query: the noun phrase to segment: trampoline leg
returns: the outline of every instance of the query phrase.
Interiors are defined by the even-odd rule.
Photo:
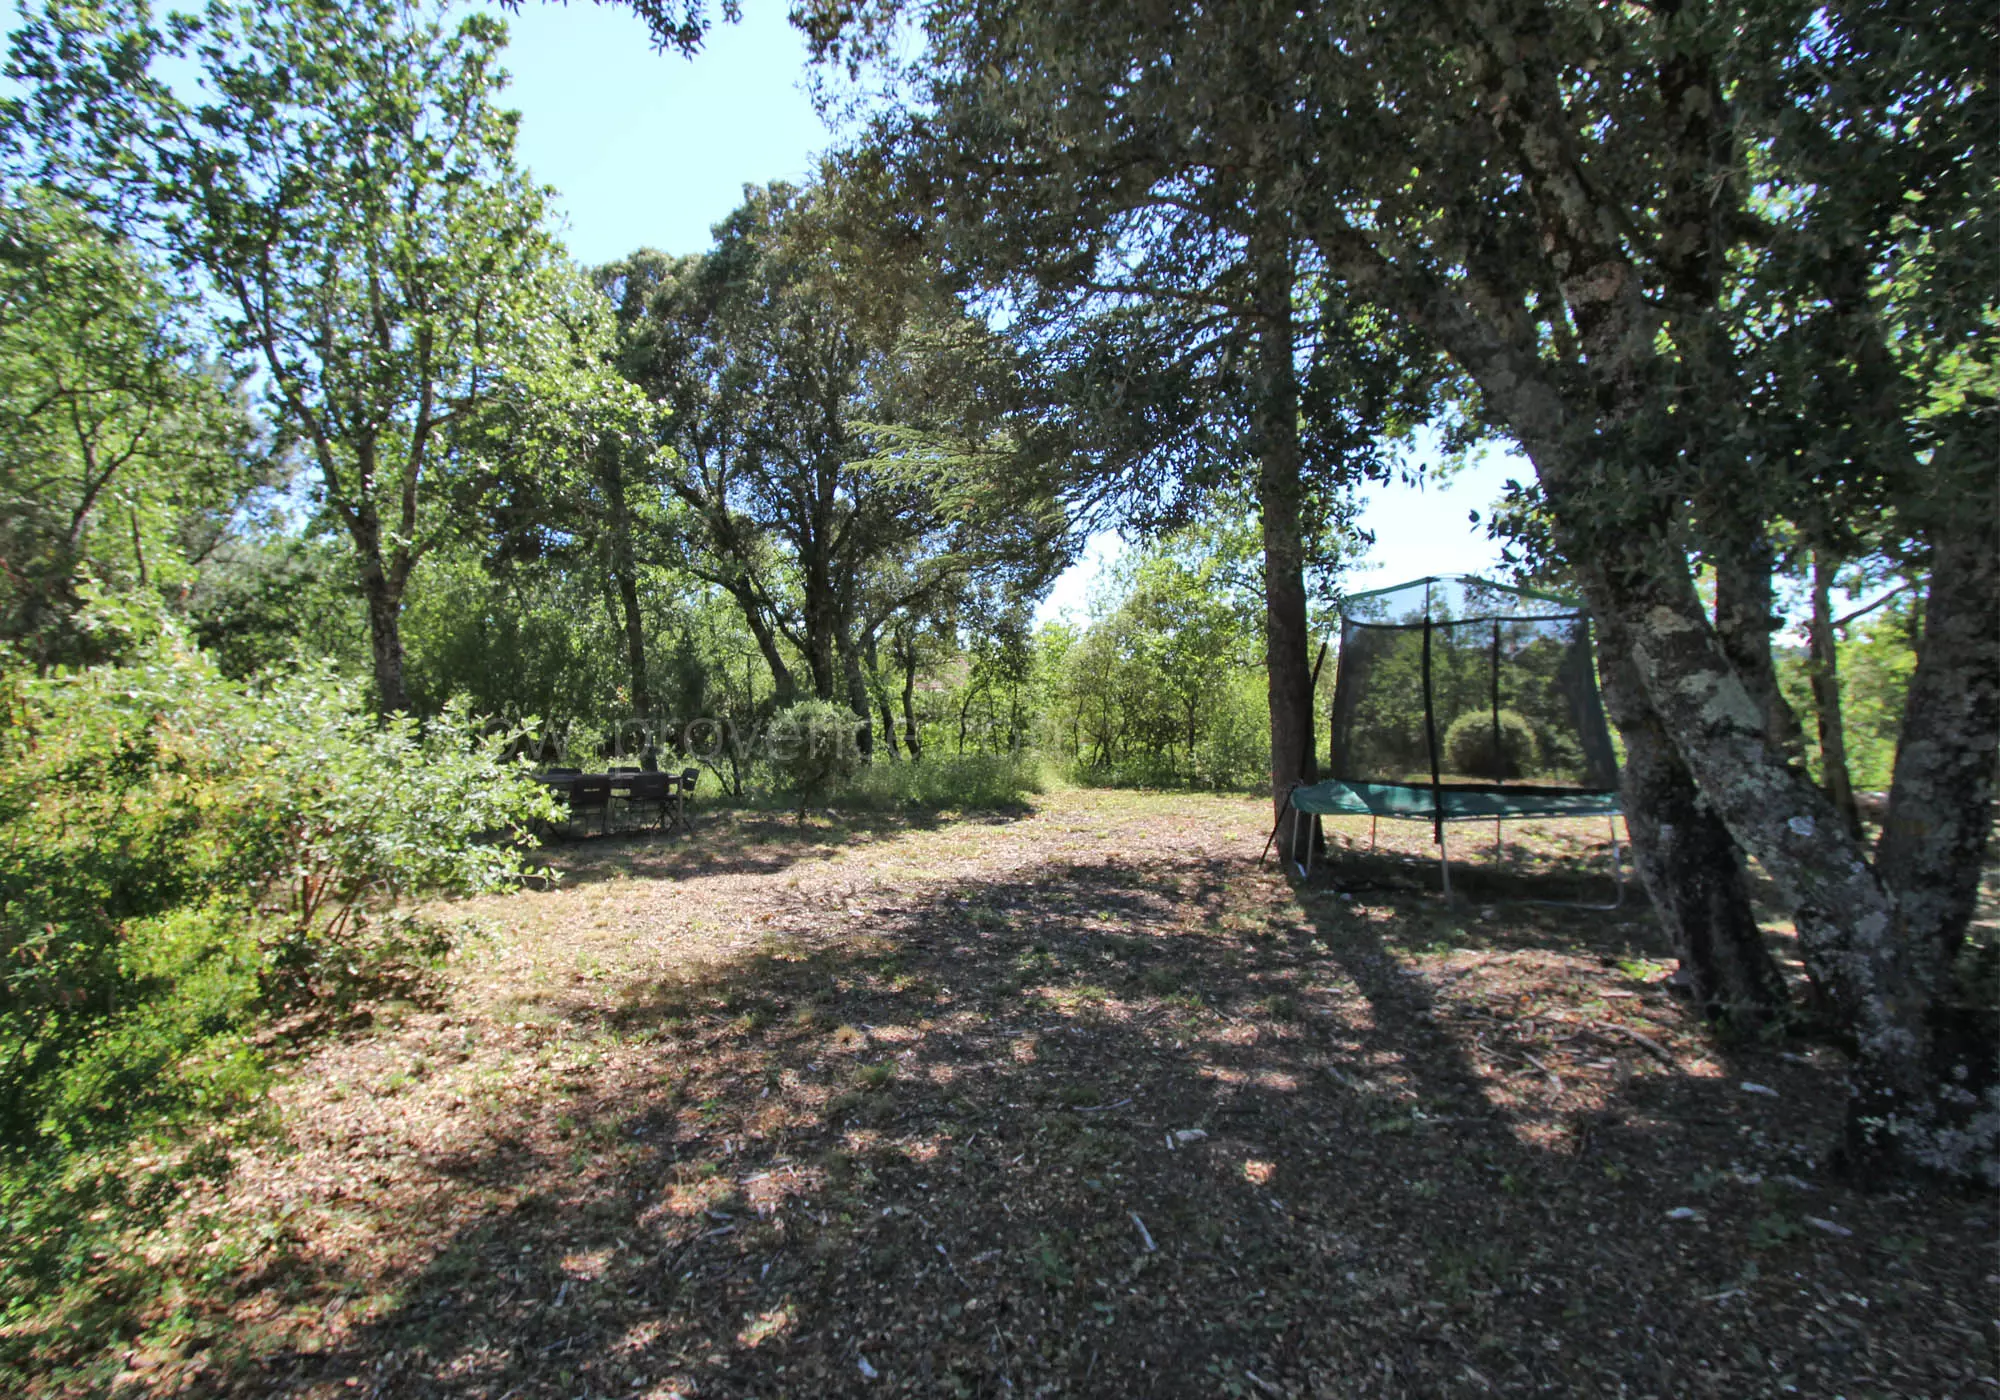
[[[1439,840],[1441,868],[1442,890],[1444,899],[1448,902],[1452,899],[1448,847],[1441,834]]]
[[[1617,818],[1613,816],[1607,819],[1612,843],[1613,871],[1615,892],[1612,908],[1621,907],[1625,891],[1625,884],[1621,846],[1617,826]]]
[[[1372,855],[1376,850],[1378,814],[1371,814],[1371,830],[1370,851]]]
[[[1504,856],[1503,822],[1501,818],[1495,817],[1495,839],[1494,862],[1497,869],[1501,864]]]

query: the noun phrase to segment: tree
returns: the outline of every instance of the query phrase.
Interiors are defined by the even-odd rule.
[[[71,624],[86,581],[110,588],[176,589],[223,539],[238,505],[264,478],[249,423],[229,377],[199,355],[186,326],[188,308],[174,300],[133,249],[113,241],[70,204],[44,191],[25,189],[0,199],[0,300],[9,308],[0,331],[0,636],[18,642],[38,665],[84,659],[90,649]]]
[[[580,273],[550,276],[542,315],[528,330],[532,346],[489,413],[479,419],[471,443],[494,470],[491,515],[495,529],[492,564],[503,565],[531,560],[590,561],[608,585],[626,667],[625,704],[631,714],[650,718],[653,709],[639,577],[644,538],[660,524],[663,412],[617,371],[618,333],[607,291],[616,297],[620,273],[614,266],[587,278]]]
[[[1486,404],[1534,460],[1562,553],[1576,568],[1609,650],[1630,659],[1635,691],[1732,835],[1764,865],[1791,904],[1809,969],[1854,1036],[1857,1058],[1846,1157],[1861,1170],[1919,1170],[1993,1179],[2000,1113],[1937,1069],[1978,1064],[1971,1046],[1937,1041],[1944,971],[1935,945],[1975,882],[1990,806],[2000,673],[1990,509],[1965,510],[1966,468],[1933,449],[1926,495],[1961,501],[1952,519],[1935,518],[1931,552],[1949,617],[1925,651],[1940,681],[1911,784],[1946,818],[1920,832],[1906,822],[1872,864],[1773,733],[1759,678],[1733,661],[1723,618],[1705,614],[1690,578],[1685,508],[1755,461],[1735,340],[1733,257],[1776,235],[1747,205],[1743,153],[1755,143],[1796,197],[1807,236],[1857,243],[1864,267],[1901,267],[1894,219],[1863,222],[1812,207],[1811,185],[1866,163],[1923,177],[1945,150],[1970,151],[1983,82],[1967,65],[1980,42],[1904,44],[1908,23],[1871,10],[1625,11],[1615,18],[1560,6],[1443,9],[1410,26],[1366,30],[1365,51],[1328,66],[1328,106],[1351,125],[1324,148],[1329,163],[1314,229],[1336,270],[1362,293],[1426,326],[1479,383]],[[1798,166],[1774,92],[1789,82],[1840,111],[1853,145],[1837,163]],[[1957,230],[1972,213],[1956,175],[1916,191],[1926,222]],[[1907,67],[1895,96],[1862,69],[1893,54]],[[1829,67],[1881,101],[1854,120],[1854,88],[1827,89]],[[1921,133],[1911,166],[1896,158],[1905,128]],[[1334,25],[1350,41],[1364,34],[1358,14]],[[1925,123],[1902,110],[1914,93],[1927,107]],[[1805,296],[1833,295],[1825,279],[1796,288]]]
[[[717,247],[704,257],[673,260],[642,252],[607,273],[627,342],[620,365],[667,412],[662,432],[676,464],[664,481],[675,502],[672,561],[727,591],[738,603],[772,674],[780,707],[798,694],[787,644],[802,658],[813,695],[870,714],[865,661],[892,618],[939,604],[974,577],[1046,574],[1052,567],[1047,514],[1002,512],[960,489],[967,457],[1003,457],[1009,448],[999,420],[1008,368],[989,331],[962,313],[925,273],[861,236],[849,186],[837,182],[801,190],[782,185],[747,191],[746,203],[717,228]]]
[[[1046,423],[1075,465],[1067,494],[1080,512],[1103,506],[1143,529],[1195,519],[1216,491],[1246,490],[1256,504],[1262,533],[1273,804],[1282,817],[1291,783],[1314,776],[1307,577],[1353,512],[1352,488],[1389,471],[1382,439],[1432,414],[1435,377],[1429,349],[1398,326],[1371,317],[1330,280],[1300,218],[1299,171],[1309,159],[1307,41],[1289,48],[1262,41],[1274,31],[1268,14],[1012,6],[996,2],[965,6],[809,5],[802,21],[826,57],[862,63],[893,47],[903,9],[922,14],[929,52],[909,71],[906,110],[877,122],[871,141],[894,161],[907,207],[930,212],[950,272],[976,290],[1022,351],[1047,366]],[[1184,92],[1184,76],[1212,62],[1211,47],[1240,64],[1232,83]]]
[[[1943,950],[1969,910],[1990,815],[2000,713],[2000,593],[1990,479],[1967,450],[1981,421],[1991,287],[1970,277],[1993,190],[1990,87],[1979,61],[1994,50],[1992,19],[1943,5],[1914,25],[1903,11],[1874,6],[1626,7],[1515,0],[1494,4],[1197,11],[1166,4],[995,6],[929,16],[932,106],[982,85],[1091,152],[1088,171],[1062,171],[1077,187],[1173,192],[1173,174],[1142,155],[1189,139],[1210,143],[1216,169],[1251,176],[1258,210],[1280,211],[1348,294],[1429,335],[1476,384],[1483,416],[1534,461],[1560,554],[1574,569],[1626,686],[1628,722],[1659,725],[1652,784],[1706,805],[1773,878],[1793,911],[1809,969],[1852,1035],[1857,1056],[1845,1153],[1855,1167],[2000,1179],[2000,1099],[1961,1086],[1990,1079],[1982,1050],[1942,1035]],[[1739,335],[1753,290],[1740,268],[1785,227],[1850,253],[1791,283],[1802,297],[1840,301],[1836,272],[1858,266],[1896,291],[1889,314],[1849,315],[1850,359],[1898,362],[1909,382],[1888,396],[1876,428],[1914,427],[1917,452],[1898,454],[1902,496],[1922,512],[1932,563],[1930,630],[1912,689],[1889,831],[1872,864],[1774,732],[1767,610],[1757,605],[1770,504],[1738,489],[1764,465]],[[892,33],[901,6],[819,10],[826,45]],[[1696,544],[1744,584],[1714,619],[1703,609],[1689,565]],[[1116,160],[1090,138],[1110,110],[1150,117]],[[1127,252],[1117,241],[1084,246],[1066,267],[1083,272]],[[1753,180],[1780,192],[1784,219],[1750,205]],[[1669,851],[1660,867],[1675,890],[1699,872]],[[1834,192],[1851,175],[1866,208]],[[1940,820],[1895,819],[1929,802]],[[1264,103],[1270,123],[1231,124]],[[1794,478],[1778,484],[1781,500],[1805,494]]]
[[[542,226],[543,197],[514,167],[515,116],[497,107],[504,25],[479,14],[457,22],[389,0],[238,5],[215,0],[199,19],[175,16],[162,34],[135,3],[90,8],[55,0],[16,31],[9,71],[28,85],[7,115],[47,178],[71,184],[165,247],[175,265],[203,276],[226,345],[256,362],[275,413],[316,470],[315,499],[347,534],[369,617],[377,704],[389,711],[406,706],[399,618],[411,572],[422,555],[465,527],[486,476],[461,439],[504,387],[535,322],[557,250]],[[183,98],[157,70],[163,59],[193,64],[213,100]]]

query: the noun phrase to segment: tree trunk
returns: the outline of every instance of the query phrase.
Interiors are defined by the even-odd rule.
[[[2000,766],[2000,512],[1989,499],[1984,510],[1971,510],[1933,536],[1932,572],[1923,635],[1904,710],[1888,810],[1876,852],[1877,872],[1896,894],[1907,934],[1949,960],[1960,948],[1976,902],[1985,848],[1993,824],[1996,768]]]
[[[837,650],[847,693],[848,708],[857,717],[856,737],[862,763],[872,762],[874,752],[872,710],[862,668],[859,648],[847,638],[843,627]]]
[[[1258,462],[1257,502],[1261,517],[1266,611],[1266,648],[1271,748],[1271,792],[1275,816],[1284,823],[1279,837],[1288,851],[1294,836],[1287,795],[1296,781],[1314,782],[1317,767],[1310,740],[1312,719],[1307,602],[1303,573],[1305,551],[1302,524],[1302,456],[1298,433],[1298,390],[1295,362],[1296,342],[1292,303],[1295,269],[1289,240],[1283,232],[1266,224],[1253,236],[1250,250],[1254,323],[1257,337],[1252,433]]]
[[[643,623],[636,581],[636,566],[624,485],[622,442],[615,440],[600,449],[600,471],[609,509],[609,537],[611,571],[620,603],[632,708],[636,715],[650,718],[652,708],[647,677]]]
[[[748,582],[740,580],[728,590],[738,603],[739,610],[752,634],[772,676],[774,685],[773,708],[784,709],[795,702],[797,693],[796,680],[779,646],[777,635],[762,611]]]
[[[1809,670],[1820,753],[1822,787],[1851,836],[1858,841],[1863,835],[1848,764],[1837,662],[1837,644],[1832,617],[1830,594],[1835,568],[1823,551],[1814,551],[1812,563],[1812,605],[1809,626]]]
[[[866,664],[870,689],[880,716],[885,746],[891,761],[900,761],[900,756],[896,728],[886,689],[881,683],[877,634],[871,632],[866,641]]]
[[[400,614],[402,592],[376,562],[365,567],[362,581],[368,612],[375,687],[378,712],[384,714],[407,711],[409,707],[404,680],[404,650],[400,634]]]
[[[919,761],[922,756],[922,745],[921,732],[914,711],[914,681],[917,669],[915,650],[911,648],[901,660],[903,679],[901,699],[905,725],[905,742],[912,761]]]
[[[1751,1030],[1773,1016],[1787,1002],[1782,975],[1763,939],[1753,909],[1739,851],[1721,822],[1700,798],[1692,778],[1647,700],[1621,630],[1614,624],[1600,627],[1600,674],[1606,711],[1623,739],[1626,759],[1620,773],[1621,803],[1630,833],[1636,870],[1672,942],[1696,1006],[1708,1018]]]
[[[805,653],[816,699],[830,701],[838,699],[841,679],[837,654],[841,637],[841,608],[829,561],[808,557],[802,561],[801,578]]]
[[[1694,592],[1693,583],[1663,528],[1649,537],[1604,542],[1583,571],[1594,612],[1615,614],[1632,640],[1632,655],[1649,699],[1703,793],[1738,842],[1758,859],[1791,908],[1808,969],[1853,1037],[1855,1058],[1841,1162],[1863,1180],[1885,1179],[1915,1171],[2000,1185],[2000,1091],[1989,1090],[1985,1103],[1958,1088],[1937,1060],[1932,1011],[1944,986],[1943,964],[1937,945],[1923,946],[1907,936],[1898,906],[1820,791],[1768,741],[1761,709],[1727,660]],[[1967,1068],[1976,1083],[1991,1081],[1984,1064]]]
[[[1693,588],[1673,525],[1680,498],[1670,483],[1628,480],[1614,498],[1603,490],[1606,442],[1629,441],[1646,416],[1651,377],[1643,358],[1659,327],[1621,256],[1584,243],[1573,287],[1580,348],[1593,362],[1580,390],[1560,385],[1527,338],[1482,315],[1447,286],[1402,270],[1358,230],[1337,226],[1322,239],[1335,266],[1361,288],[1432,331],[1471,375],[1536,465],[1563,555],[1577,570],[1593,615],[1624,624],[1645,694],[1702,793],[1740,846],[1759,861],[1791,908],[1808,969],[1854,1037],[1855,1058],[1842,1153],[1843,1164],[1862,1178],[1917,1172],[2000,1186],[2000,1091],[1991,1087],[1991,1057],[1943,1064],[1934,1056],[1931,1014],[1945,971],[1939,945],[1906,936],[1902,911],[1822,794],[1767,738],[1764,713],[1727,658]],[[1947,727],[1917,766],[1938,777],[1937,795],[1954,811],[1972,808],[1971,795],[1945,786],[1994,761],[1990,729],[1981,752],[1958,753],[1958,745],[1981,738],[1971,722]],[[1937,695],[1961,695],[1968,722],[1984,707],[1963,670],[1993,644],[1990,621],[1984,639],[1968,624],[1938,662]],[[1993,547],[1983,560],[1958,563],[1969,579],[1984,574],[1986,598],[1962,604],[1967,619],[1993,606]],[[1959,524],[1993,517],[1989,478],[1983,512],[1955,511]],[[1946,845],[1945,834],[1929,828],[1911,838],[1932,851]]]
[[[1777,681],[1771,641],[1775,623],[1772,593],[1773,549],[1759,527],[1749,526],[1709,540],[1716,579],[1715,628],[1723,650],[1764,713],[1768,734],[1790,763],[1803,763],[1804,733],[1798,717],[1784,697]]]

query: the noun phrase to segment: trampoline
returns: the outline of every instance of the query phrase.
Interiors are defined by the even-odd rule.
[[[1292,788],[1288,805],[1304,815],[1368,815],[1373,826],[1383,817],[1431,822],[1446,896],[1451,893],[1448,823],[1494,821],[1497,847],[1504,820],[1605,816],[1611,825],[1616,903],[1624,893],[1616,759],[1597,688],[1588,617],[1575,599],[1466,576],[1426,577],[1347,598],[1343,606],[1331,723],[1330,780]],[[1300,835],[1316,823],[1294,822],[1293,861],[1309,878],[1314,841]]]

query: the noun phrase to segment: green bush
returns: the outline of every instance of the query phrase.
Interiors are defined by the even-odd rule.
[[[1480,710],[1466,712],[1450,725],[1443,740],[1444,767],[1450,775],[1487,780],[1519,779],[1537,770],[1540,760],[1539,746],[1532,726],[1520,713],[1504,708],[1498,711],[1499,745],[1496,753],[1493,712]]]
[[[861,721],[845,707],[829,701],[809,700],[792,705],[774,715],[764,737],[766,755],[802,819],[811,802],[824,802],[838,786],[853,776],[861,766],[857,734]]]
[[[878,749],[875,761],[864,767],[840,791],[835,801],[843,808],[858,810],[987,810],[1019,806],[1026,796],[1046,790],[1048,783],[1044,761],[1034,753],[927,757],[915,762],[887,760]]]
[[[548,796],[499,754],[507,735],[480,739],[462,705],[421,731],[408,719],[380,724],[364,710],[357,690],[323,670],[293,670],[257,684],[232,680],[171,629],[155,629],[126,663],[38,677],[0,668],[0,1240],[0,1290],[21,1306],[86,1265],[89,1250],[145,1193],[127,1185],[118,1153],[140,1136],[160,1140],[167,1156],[185,1126],[250,1102],[262,1081],[251,1033],[271,1007],[342,994],[356,979],[413,950],[407,920],[392,915],[399,896],[419,890],[468,891],[506,885],[523,871],[521,847],[490,840],[549,810]]]

